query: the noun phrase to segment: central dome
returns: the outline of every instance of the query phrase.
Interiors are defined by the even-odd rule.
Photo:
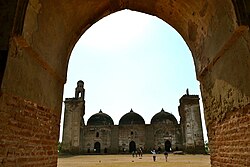
[[[99,113],[97,113],[93,115],[88,119],[87,124],[88,125],[114,125],[114,123],[111,117],[108,115],[104,113],[100,110]]]
[[[145,122],[143,118],[138,114],[136,113],[131,109],[132,110],[128,113],[127,113],[123,116],[122,117],[119,122],[119,125],[125,125],[140,124],[145,124]]]
[[[174,115],[167,112],[165,112],[162,108],[162,110],[153,116],[151,120],[151,124],[155,124],[164,123],[172,122],[173,124],[177,124],[177,121]]]

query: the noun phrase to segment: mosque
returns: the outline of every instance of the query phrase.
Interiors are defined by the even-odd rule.
[[[85,106],[84,93],[85,95],[84,82],[80,80],[77,82],[77,86],[75,90],[75,98],[65,98],[64,122],[62,144],[62,151],[73,154],[107,154],[130,153],[139,149],[141,149],[146,153],[153,149],[156,149],[161,152],[166,151],[182,151],[186,153],[193,153],[198,154],[204,153],[204,143],[199,102],[199,95],[189,95],[188,90],[179,100],[180,104],[178,108],[180,119],[179,123],[173,114],[167,112],[162,109],[152,117],[150,124],[145,124],[143,117],[131,109],[128,113],[124,114],[120,119],[118,125],[115,125],[112,118],[101,110],[89,118],[86,125],[84,122]]]

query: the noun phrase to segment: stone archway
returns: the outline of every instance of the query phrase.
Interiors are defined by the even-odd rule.
[[[131,153],[135,151],[136,151],[136,143],[133,141],[132,140],[129,144],[129,152]]]
[[[165,151],[166,151],[170,152],[171,150],[171,142],[168,140],[166,140],[165,143]]]
[[[35,166],[56,166],[57,160],[57,144],[59,133],[60,116],[63,86],[66,81],[67,65],[72,48],[83,33],[92,25],[100,19],[119,10],[128,9],[150,14],[160,18],[175,28],[182,36],[192,52],[198,80],[200,81],[207,128],[211,151],[211,160],[212,166],[225,166],[229,163],[241,166],[248,165],[249,144],[248,146],[250,133],[248,129],[250,117],[250,80],[249,69],[250,65],[249,52],[250,41],[248,10],[249,2],[245,0],[219,0],[181,0],[177,1],[171,0],[149,0],[145,1],[135,0],[105,0],[87,1],[77,0],[60,2],[53,0],[33,0],[17,1],[11,0],[7,2],[3,1],[0,16],[6,23],[1,25],[0,32],[5,39],[0,41],[0,53],[1,57],[0,80],[1,87],[0,98],[0,111],[1,115],[0,128],[0,143],[2,148],[0,154],[2,165],[25,165],[32,162]],[[236,150],[246,150],[247,154]]]
[[[94,148],[95,152],[94,150],[95,153],[100,153],[101,151],[101,146],[100,142],[95,142],[94,144]]]

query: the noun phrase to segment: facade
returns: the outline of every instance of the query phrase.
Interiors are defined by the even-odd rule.
[[[111,117],[100,110],[100,111],[89,118],[85,126],[83,117],[85,113],[84,86],[83,81],[78,81],[75,96],[75,98],[65,98],[65,107],[64,122],[62,146],[62,151],[74,154],[101,154],[130,153],[139,149],[141,149],[145,152],[149,152],[150,150],[155,149],[161,152],[164,151],[183,151],[187,153],[204,153],[204,144],[199,102],[199,95],[189,95],[188,92],[180,98],[179,112],[180,118],[180,123],[178,123],[174,115],[165,111],[163,109],[152,117],[150,124],[146,124],[142,116],[132,110],[121,117],[118,125],[115,125]]]

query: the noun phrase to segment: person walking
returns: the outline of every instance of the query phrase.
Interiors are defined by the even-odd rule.
[[[135,151],[132,151],[132,157],[134,157],[135,153]]]
[[[156,159],[156,152],[157,151],[153,150],[151,152],[153,155],[153,160],[155,163]]]
[[[143,154],[142,147],[140,147],[139,150],[139,156],[141,156],[141,158]]]
[[[164,154],[166,162],[167,162],[168,154],[168,152],[166,151],[164,151]]]

